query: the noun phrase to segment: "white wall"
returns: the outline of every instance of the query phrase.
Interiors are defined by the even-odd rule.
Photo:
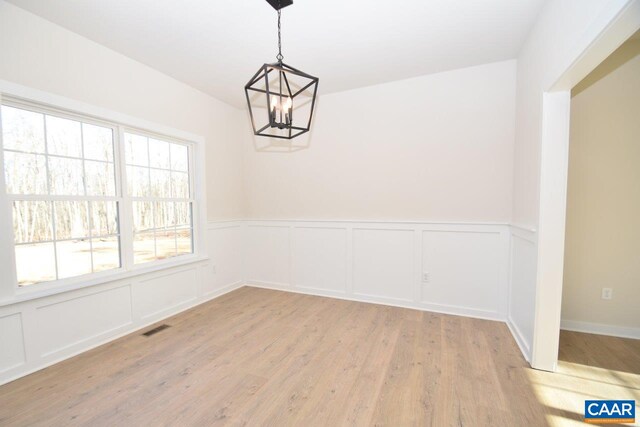
[[[562,312],[563,327],[587,331],[640,337],[640,120],[640,37],[624,44],[579,84],[574,88],[571,104],[571,138],[570,142],[567,217]],[[601,300],[601,290],[605,287],[614,288],[613,300]]]
[[[212,220],[241,218],[244,212],[242,172],[242,147],[238,142],[244,119],[244,113],[159,72],[45,20],[4,1],[0,0],[0,79],[48,92],[202,136],[206,139],[208,219]]]
[[[545,302],[540,307],[539,319],[544,319],[544,307],[553,308],[548,299],[539,292],[539,275],[540,257],[541,238],[539,227],[541,162],[543,131],[543,95],[597,38],[619,11],[629,4],[630,0],[559,0],[546,2],[518,57],[517,64],[517,92],[514,161],[514,191],[512,223],[532,234],[530,241],[534,242],[534,250],[524,249],[523,245],[512,245],[512,277],[509,315],[516,329],[522,332],[523,347],[533,350],[536,325],[536,299]],[[554,361],[537,365],[544,369],[553,369]],[[540,336],[541,341],[554,341],[552,336]],[[555,239],[550,245],[557,246]],[[561,276],[562,264],[559,268]]]
[[[404,220],[508,223],[511,217],[515,96],[515,61],[505,61],[436,74],[333,94],[320,97],[316,119],[309,138],[301,142],[309,146],[299,151],[281,152],[263,147],[264,140],[248,137],[245,156],[247,216],[254,219]]]

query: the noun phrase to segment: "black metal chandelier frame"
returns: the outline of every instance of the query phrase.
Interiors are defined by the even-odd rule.
[[[265,63],[254,75],[245,86],[245,93],[253,129],[255,135],[269,137],[285,139],[292,139],[310,131],[316,100],[319,79],[283,62],[281,39],[281,9],[292,4],[293,0],[266,0],[278,12],[278,52],[275,63]],[[264,125],[258,124],[258,118],[251,101],[251,92],[256,92],[264,94],[266,99],[267,121]],[[294,121],[294,109],[297,97],[304,94],[308,97],[311,92],[310,107],[307,117],[299,118],[297,113]],[[297,81],[301,79],[304,83],[295,88],[291,81],[294,75]]]

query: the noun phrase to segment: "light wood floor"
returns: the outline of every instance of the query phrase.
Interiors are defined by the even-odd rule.
[[[582,356],[584,350],[592,348],[589,335],[563,333],[561,373],[553,374],[529,370],[506,326],[500,323],[362,303],[251,288],[243,288],[162,322],[172,326],[148,338],[136,333],[0,387],[0,425],[182,426],[239,425],[340,426],[344,425],[523,426],[563,425],[580,419],[583,402],[570,393],[591,393],[602,395],[624,391],[639,401],[640,345],[634,340],[610,341],[605,337],[596,347],[604,355]],[[601,364],[593,372],[584,363]]]
[[[584,399],[628,399],[636,401],[636,423],[631,425],[640,426],[640,362],[640,340],[625,339],[598,335],[565,331],[561,331],[559,359],[557,372],[551,373],[527,369],[527,375],[538,399],[544,404],[549,424],[555,426],[586,426],[582,421],[584,411]]]

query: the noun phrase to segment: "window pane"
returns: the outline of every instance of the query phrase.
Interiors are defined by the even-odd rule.
[[[54,206],[56,221],[56,240],[75,238],[84,238],[89,237],[89,226],[88,207],[87,202],[65,201],[55,201]]]
[[[102,238],[96,239],[92,239],[93,253],[93,271],[96,272],[112,269],[120,268],[120,245],[118,236],[114,236],[112,237]]]
[[[60,242],[56,242],[56,250],[58,266],[58,279],[78,276],[91,273],[92,272],[91,259],[91,249],[89,239],[85,240],[76,240]]]
[[[176,254],[176,245],[175,232],[173,228],[168,230],[156,230],[156,259],[163,259],[177,255]]]
[[[134,263],[137,264],[155,260],[155,241],[153,232],[149,232],[145,233],[141,233],[135,234],[133,243],[134,259]]]
[[[174,202],[156,202],[154,205],[154,214],[155,222],[154,228],[159,229],[173,228],[175,225],[174,206]]]
[[[83,123],[82,126],[84,149],[84,157],[88,159],[99,160],[113,162],[113,134],[112,129]]]
[[[82,160],[71,159],[55,157],[48,157],[51,192],[51,194],[58,195],[83,195],[84,193],[82,174]]]
[[[127,166],[127,174],[128,194],[133,197],[145,197],[149,195],[149,169],[141,167]]]
[[[38,244],[19,245],[15,247],[16,263],[17,276],[19,286],[23,286],[41,282],[56,280],[54,245],[53,243],[42,243]]]
[[[150,166],[155,168],[170,169],[170,155],[169,142],[161,141],[153,139],[149,139],[149,148]]]
[[[152,202],[133,202],[132,205],[134,227],[134,231],[137,232],[146,230],[154,228],[154,220],[153,215]]]
[[[9,149],[28,152],[41,153],[45,153],[44,134],[44,117],[42,114],[11,107],[3,106],[1,111],[2,115],[2,119],[3,143],[4,149]]]
[[[115,173],[113,163],[108,163],[92,161],[85,161],[85,170],[87,189],[87,195],[94,196],[115,196]]]
[[[46,171],[46,157],[41,155],[14,153],[5,151],[4,156],[5,175],[6,179],[7,193],[12,194],[47,194]]]
[[[188,172],[188,146],[184,145],[172,143],[170,144],[171,158],[171,169],[179,171]]]
[[[146,137],[125,133],[125,153],[126,163],[130,165],[148,166],[148,141]]]
[[[177,254],[187,254],[193,252],[192,241],[192,232],[191,228],[179,228],[176,230],[177,246]]]
[[[13,204],[13,214],[14,236],[16,243],[23,243],[53,240],[51,206],[50,202],[42,201],[15,201]]]
[[[79,158],[82,157],[81,132],[81,127],[80,122],[46,115],[46,133],[48,154],[52,154]]]
[[[176,202],[175,207],[176,225],[181,226],[187,226],[191,227],[191,204],[186,202]]]
[[[150,171],[150,180],[151,184],[150,189],[151,196],[156,197],[163,198],[167,198],[171,197],[171,173],[168,171],[152,169]]]
[[[189,181],[187,173],[177,172],[171,172],[172,192],[172,198],[189,198]]]
[[[119,234],[118,221],[117,202],[91,202],[91,228],[93,236],[106,236],[108,235]]]

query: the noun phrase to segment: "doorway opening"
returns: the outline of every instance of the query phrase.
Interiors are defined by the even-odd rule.
[[[558,361],[562,312],[563,272],[565,256],[565,227],[567,200],[567,186],[570,127],[571,90],[640,29],[640,2],[631,1],[621,10],[597,25],[592,26],[594,34],[586,35],[578,55],[573,57],[557,80],[544,89],[542,107],[542,129],[540,163],[539,217],[537,239],[536,294],[531,366],[536,369],[554,372],[558,370]]]
[[[562,329],[604,335],[640,339],[640,220],[640,101],[640,31],[638,31],[572,89],[571,99],[569,157],[562,309]],[[640,372],[640,361],[637,366]]]
[[[632,395],[640,380],[640,242],[640,33],[639,30],[610,55],[572,89],[571,94],[567,191],[561,326],[558,362],[558,373],[571,373],[584,378],[581,393],[603,393],[602,382],[609,384],[613,394]]]

